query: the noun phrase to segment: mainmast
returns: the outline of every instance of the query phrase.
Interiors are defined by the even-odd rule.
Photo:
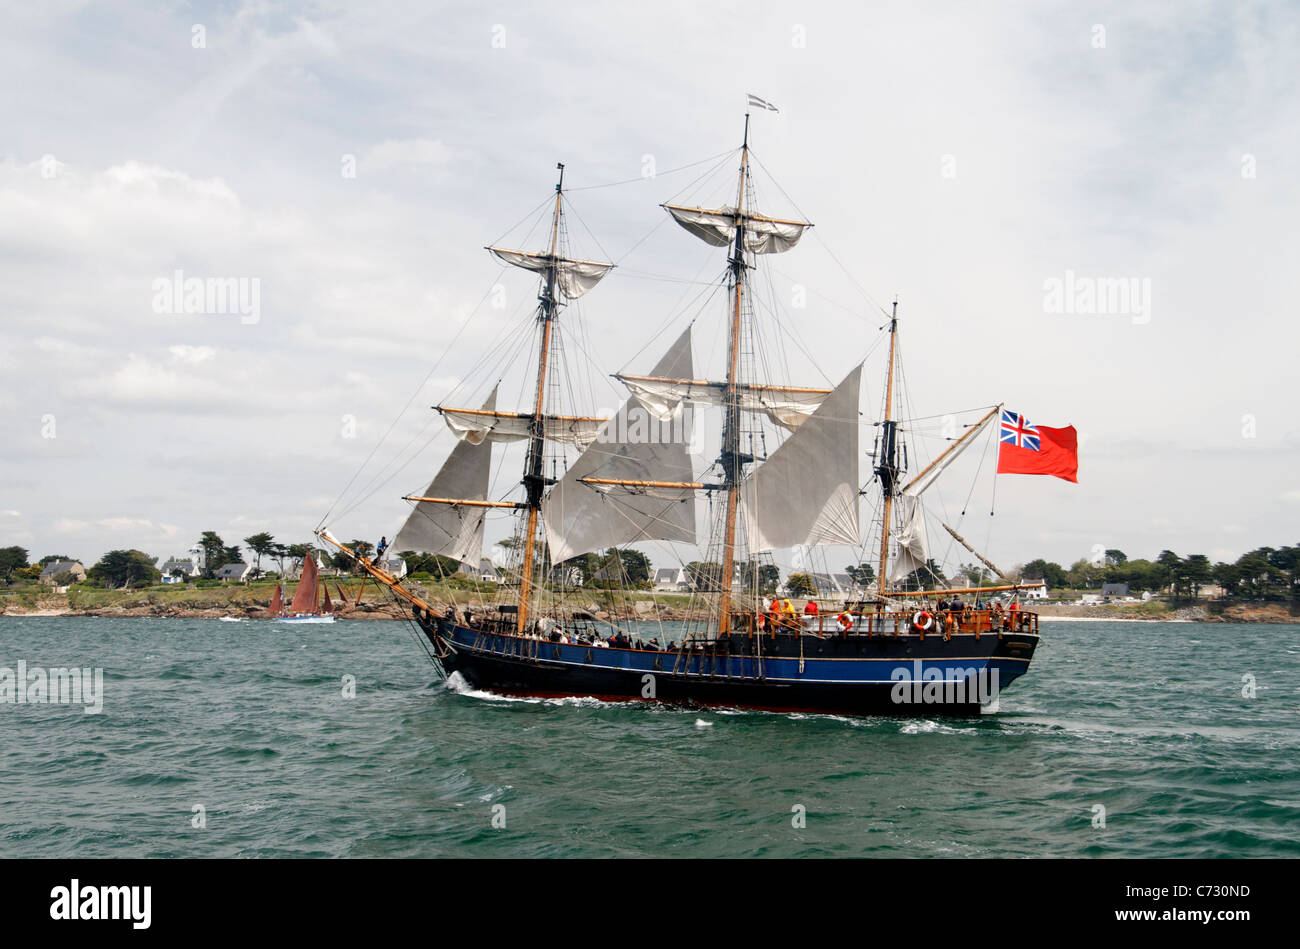
[[[733,307],[729,343],[728,371],[724,399],[726,408],[721,459],[725,500],[725,515],[721,571],[721,591],[719,603],[719,635],[726,634],[730,629],[731,587],[734,570],[737,509],[744,464],[752,458],[740,453],[741,410],[737,386],[738,382],[745,249],[744,234],[744,205],[745,187],[748,170],[748,129],[750,115],[746,113],[736,207],[736,220],[733,255],[730,261],[734,288]]]
[[[517,630],[523,633],[528,617],[528,603],[532,586],[532,572],[538,517],[545,488],[549,482],[544,475],[545,425],[543,410],[548,359],[553,323],[557,309],[556,296],[557,257],[564,165],[558,162],[559,178],[557,183],[551,235],[550,262],[545,271],[545,288],[542,295],[539,319],[543,323],[539,349],[536,394],[523,482],[525,489],[525,505],[528,511],[517,613]]]
[[[886,392],[880,451],[875,472],[880,480],[883,496],[883,508],[881,542],[877,588],[882,600],[886,585],[891,508],[900,470],[897,460],[896,440],[897,422],[892,419],[892,404],[897,328],[897,300],[894,300],[890,324],[890,344]]]

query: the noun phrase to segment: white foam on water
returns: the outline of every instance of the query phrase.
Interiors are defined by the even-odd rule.
[[[624,703],[609,703],[593,697],[566,697],[548,698],[504,695],[475,688],[469,684],[459,672],[452,672],[443,683],[443,688],[447,691],[470,698],[494,702],[528,704],[532,705],[541,704],[556,707],[566,706],[594,708]]]
[[[477,689],[470,685],[457,670],[448,676],[443,684],[445,690],[459,695],[488,701],[505,702],[520,702],[528,704],[540,704],[542,700],[538,698],[517,697],[501,695]]]
[[[920,720],[906,723],[899,728],[900,734],[929,734],[964,735],[974,734],[974,730],[969,728],[961,728],[942,723],[936,720]]]
[[[713,723],[702,719],[696,719],[694,724],[697,729],[713,728]]]
[[[554,706],[588,707],[592,708],[628,704],[617,702],[608,702],[589,696],[576,696],[572,697],[546,698],[540,701],[544,704]]]

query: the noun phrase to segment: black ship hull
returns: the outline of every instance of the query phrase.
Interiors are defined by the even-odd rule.
[[[458,673],[470,687],[507,695],[554,697],[592,697],[609,701],[655,701],[687,706],[720,707],[858,715],[975,715],[996,709],[1001,689],[1026,671],[1038,643],[1037,631],[994,631],[924,635],[910,629],[896,633],[812,633],[800,631],[774,636],[735,635],[704,644],[669,651],[602,646],[565,635],[561,641],[516,635],[506,627],[472,627],[438,617],[416,615],[445,673]]]

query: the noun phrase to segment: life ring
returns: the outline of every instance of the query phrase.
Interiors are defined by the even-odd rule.
[[[928,632],[933,628],[934,622],[934,617],[930,612],[922,610],[915,613],[912,619],[912,623],[913,629],[923,633]]]
[[[848,632],[854,625],[854,618],[846,611],[840,613],[836,616],[836,620],[842,632]]]

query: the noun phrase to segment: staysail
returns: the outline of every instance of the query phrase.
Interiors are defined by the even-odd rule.
[[[902,581],[915,571],[925,567],[928,560],[928,544],[925,526],[924,512],[918,494],[906,492],[895,498],[894,503],[897,514],[897,552],[890,564],[889,578],[890,584]]]
[[[542,508],[552,562],[559,563],[577,554],[648,539],[695,543],[694,489],[583,483],[584,479],[671,483],[690,481],[693,472],[687,445],[690,439],[690,411],[678,406],[678,416],[664,422],[635,394],[626,400],[615,417],[607,421],[597,437],[545,499]],[[689,326],[652,371],[657,375],[688,377],[692,374],[691,334]]]
[[[417,503],[389,547],[396,552],[409,550],[432,555],[444,555],[465,563],[477,564],[482,550],[485,508],[423,501]],[[467,439],[457,444],[428,487],[424,496],[471,500],[486,500],[489,486],[492,445],[481,438],[476,441]],[[493,411],[498,391],[495,386],[483,405],[483,411]]]
[[[309,550],[303,558],[301,575],[292,600],[289,610],[292,614],[313,614],[317,613],[319,572],[315,553]]]
[[[283,610],[283,596],[281,584],[277,583],[276,588],[268,609],[274,615],[279,615]]]
[[[533,253],[488,247],[489,251],[503,261],[526,270],[543,273],[554,266],[557,287],[568,300],[580,298],[597,284],[615,265]]]
[[[858,490],[858,412],[861,365],[855,367],[811,416],[749,476],[740,490],[744,521],[750,552],[815,544],[840,544],[854,546],[859,545]]]

